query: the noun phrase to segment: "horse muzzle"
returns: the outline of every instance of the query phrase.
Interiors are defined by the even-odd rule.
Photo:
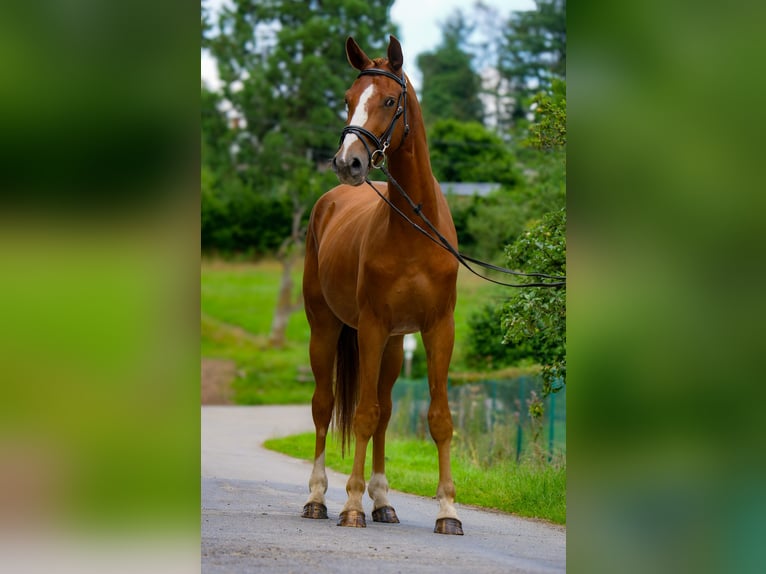
[[[345,157],[340,157],[337,155],[333,158],[332,167],[341,183],[354,186],[358,186],[364,182],[370,170],[369,160],[361,155],[349,154]]]

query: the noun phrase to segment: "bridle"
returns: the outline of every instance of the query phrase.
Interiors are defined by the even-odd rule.
[[[415,213],[425,224],[430,229],[431,233],[412,220],[387,197],[376,188],[367,177],[365,181],[395,212],[426,237],[450,253],[473,274],[492,283],[510,287],[548,287],[558,288],[566,286],[566,277],[539,273],[524,273],[497,266],[463,254],[454,247],[422,212],[422,205],[415,203],[385,167],[386,155],[397,120],[403,116],[404,126],[402,143],[411,130],[407,120],[407,84],[404,74],[400,77],[388,71],[376,68],[370,68],[360,72],[357,78],[367,75],[383,75],[397,82],[402,89],[397,102],[397,108],[388,127],[379,138],[364,127],[349,125],[343,128],[339,143],[342,143],[347,134],[357,135],[366,149],[371,166],[382,171],[391,184],[395,187]],[[520,284],[514,284],[498,281],[480,274],[469,265],[468,261],[491,270],[516,276],[537,278],[545,281]],[[371,151],[365,138],[374,144],[375,149]]]
[[[369,75],[383,75],[397,82],[402,88],[397,101],[397,108],[387,129],[378,137],[364,127],[349,125],[343,128],[339,144],[343,141],[347,134],[353,134],[357,136],[366,148],[370,165],[375,168],[379,168],[384,165],[386,158],[385,154],[390,145],[392,135],[398,119],[403,116],[404,128],[402,142],[408,134],[410,129],[407,120],[407,83],[403,72],[401,77],[382,69],[370,68],[361,71],[357,78]],[[371,151],[365,138],[373,144],[375,149]]]

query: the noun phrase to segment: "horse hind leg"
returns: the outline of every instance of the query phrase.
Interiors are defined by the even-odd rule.
[[[402,344],[403,336],[394,336],[389,339],[383,354],[378,385],[378,401],[380,408],[380,416],[377,427],[373,435],[373,453],[372,474],[368,486],[368,493],[373,502],[373,508],[372,517],[374,522],[389,523],[400,523],[395,511],[388,499],[389,486],[385,473],[385,437],[392,410],[391,392],[394,384],[400,372],[403,359],[403,348]]]

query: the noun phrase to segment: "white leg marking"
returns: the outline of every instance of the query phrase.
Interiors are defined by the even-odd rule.
[[[439,512],[437,515],[437,520],[443,518],[450,518],[459,519],[454,504],[450,501],[445,498],[443,498],[439,500],[440,507]]]
[[[443,518],[450,518],[459,519],[454,503],[454,499],[444,494],[444,492],[437,488],[437,497],[439,504],[439,512],[437,515],[437,520]]]
[[[325,453],[322,453],[314,462],[313,470],[309,482],[310,494],[306,503],[315,502],[325,504],[325,494],[328,487],[328,483],[325,468]]]
[[[364,127],[368,119],[368,113],[367,106],[368,102],[375,92],[374,85],[370,84],[363,92],[355,109],[349,125],[359,126]],[[355,134],[347,134],[343,141],[339,155],[339,159],[346,161],[346,156],[351,145],[359,139]]]
[[[391,506],[387,497],[387,494],[389,490],[389,485],[384,474],[377,473],[373,473],[368,485],[368,492],[370,497],[374,502],[373,509],[376,510],[379,508],[387,506]]]

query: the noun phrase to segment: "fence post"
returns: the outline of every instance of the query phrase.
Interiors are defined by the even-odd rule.
[[[497,390],[498,384],[496,380],[491,380],[489,386],[491,390],[489,401],[485,400],[485,406],[486,410],[485,417],[487,426],[487,430],[489,434],[489,445],[486,459],[488,464],[491,463],[495,440],[494,431],[494,425],[495,413],[497,405]]]
[[[525,379],[522,375],[519,382],[519,414],[517,426],[516,463],[518,463],[520,459],[522,447],[522,421],[524,409],[524,403]]]
[[[549,451],[548,462],[552,462],[554,447],[554,439],[555,405],[555,393],[551,393],[549,396]]]

